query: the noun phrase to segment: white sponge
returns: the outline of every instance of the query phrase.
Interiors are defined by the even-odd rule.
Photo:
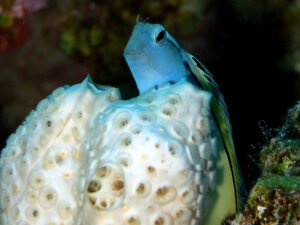
[[[122,101],[118,90],[110,87],[97,86],[88,78],[82,84],[57,89],[53,94],[41,102],[14,134],[11,135],[1,156],[1,203],[1,224],[8,225],[142,225],[180,225],[201,224],[210,207],[211,194],[216,188],[216,161],[218,152],[217,141],[217,133],[210,117],[210,94],[200,90],[184,79],[173,85],[167,84],[149,91],[143,95],[127,101]]]

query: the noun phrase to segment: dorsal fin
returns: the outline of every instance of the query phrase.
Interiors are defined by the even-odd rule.
[[[211,92],[213,95],[211,102],[211,111],[223,140],[223,142],[231,171],[234,189],[236,207],[236,211],[240,210],[242,206],[241,197],[242,188],[241,185],[242,185],[237,161],[235,153],[234,143],[233,143],[231,126],[229,118],[228,110],[223,97],[216,82],[215,82],[211,73],[207,69],[200,61],[190,54],[184,51],[182,56],[185,64],[187,68],[193,77],[197,81],[195,81],[201,89]]]

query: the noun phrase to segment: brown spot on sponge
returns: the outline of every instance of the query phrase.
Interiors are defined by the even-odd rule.
[[[94,193],[100,191],[101,187],[101,183],[97,180],[91,180],[88,186],[87,191],[90,193]]]
[[[158,188],[155,193],[154,200],[159,204],[167,204],[171,202],[175,199],[177,194],[176,189],[172,186],[163,186],[159,188]]]

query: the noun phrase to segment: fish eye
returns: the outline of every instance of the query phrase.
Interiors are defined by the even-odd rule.
[[[160,42],[161,41],[165,38],[166,34],[166,32],[167,31],[164,30],[160,31],[156,38],[156,42]]]

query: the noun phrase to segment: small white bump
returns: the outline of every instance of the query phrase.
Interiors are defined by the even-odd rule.
[[[198,121],[196,123],[196,128],[199,129],[200,133],[205,137],[209,134],[211,129],[210,127],[210,123],[208,118],[204,117],[200,117]]]
[[[119,139],[119,143],[118,141],[120,147],[127,147],[131,145],[132,143],[132,138],[130,134],[128,133],[124,133],[126,134],[121,135]]]
[[[197,210],[196,208],[195,217],[197,218],[201,218],[202,216],[202,210],[200,208],[204,207],[203,206],[204,199],[201,204],[200,206],[199,204]]]
[[[17,139],[17,138],[16,134],[11,134],[8,138],[6,142],[7,146],[14,145],[16,143]]]
[[[155,101],[156,95],[153,93],[148,92],[137,99],[138,100],[138,104],[141,105],[147,105],[151,104]]]
[[[41,216],[41,212],[39,208],[34,206],[29,206],[26,210],[26,216],[28,220],[32,222],[37,222],[40,218]]]
[[[48,133],[52,133],[54,130],[55,126],[55,122],[52,118],[48,117],[46,117],[42,120],[41,124],[42,122],[42,127],[45,132]]]
[[[79,142],[81,137],[80,131],[78,127],[73,127],[71,130],[72,136],[76,142]]]
[[[173,225],[172,216],[170,214],[166,213],[161,213],[157,215],[153,222],[153,225]]]
[[[177,94],[173,93],[175,94],[170,94],[167,98],[167,102],[171,105],[176,105],[180,103],[181,103],[181,97]]]
[[[124,186],[124,181],[122,177],[117,177],[117,178],[111,181],[110,184],[110,191],[113,195],[115,197],[119,197],[123,194]]]
[[[211,190],[215,190],[217,183],[216,175],[216,171],[211,171],[208,173],[209,179],[209,186]]]
[[[172,124],[172,126],[173,130],[176,134],[178,137],[183,139],[188,138],[189,134],[189,130],[185,124],[181,122],[178,122],[178,121]]]
[[[38,106],[37,104],[36,112],[39,113],[43,113],[48,110],[50,105],[50,100],[49,102],[48,98],[45,99],[39,102]]]
[[[0,195],[0,201],[1,209],[3,210],[8,209],[11,203],[11,199],[10,197],[5,190],[1,190]]]
[[[204,175],[205,176],[203,171],[198,171],[200,172],[196,172],[195,175],[194,180],[196,184],[200,184],[203,183],[204,179]]]
[[[150,165],[146,168],[146,172],[150,175],[152,176],[156,174],[156,171],[155,167],[154,167]]]
[[[201,194],[205,194],[203,195],[207,194],[208,190],[208,184],[207,183],[204,183],[200,184],[199,190]],[[209,180],[206,178],[205,176],[205,180]]]
[[[142,132],[142,128],[140,126],[136,126],[132,128],[132,132],[134,135],[138,135]]]
[[[201,161],[199,154],[198,149],[196,145],[188,145],[188,148],[186,148],[186,154],[191,164],[194,165],[200,164],[200,159]]]
[[[210,110],[210,106],[206,104],[203,102],[204,106],[203,104],[203,108],[202,106],[200,109],[201,116],[202,115],[206,117],[210,116],[211,111]]]
[[[112,168],[108,166],[104,166],[102,167],[96,170],[98,171],[95,172],[95,176],[101,179],[107,178],[111,175],[112,171]]]
[[[198,144],[202,143],[204,139],[201,133],[200,133],[196,131],[194,131],[191,135],[191,139],[194,144]]]
[[[206,160],[207,162],[207,171],[211,171],[215,170],[215,166],[213,165],[215,165],[215,161],[211,160]]]
[[[3,166],[1,170],[1,179],[2,183],[6,184],[6,185],[10,184],[10,183],[12,180],[12,178],[14,174],[14,172],[11,166],[7,164]]]
[[[97,205],[94,206],[99,210],[108,210],[112,208],[115,204],[116,203],[116,199],[113,197],[106,195],[101,195],[99,199],[99,203],[97,200]]]
[[[72,207],[69,202],[61,202],[60,204],[59,202],[58,209],[57,207],[59,217],[64,220],[68,219],[73,215],[73,211]]]
[[[84,114],[83,110],[79,108],[76,108],[73,113],[72,116],[72,120],[73,118],[74,122],[78,123],[82,121],[85,115]]]
[[[199,153],[202,158],[209,160],[211,156],[212,150],[211,151],[211,146],[209,142],[206,142],[199,146]]]
[[[17,219],[18,219],[20,215],[20,211],[18,207],[19,206],[13,206],[11,209],[11,219],[12,217],[13,221],[17,221]]]
[[[57,100],[61,98],[65,95],[65,89],[64,87],[61,87],[57,88],[57,89],[53,91],[52,96],[54,100]]]
[[[54,157],[49,156],[45,158],[43,164],[43,168],[47,170],[53,169],[56,165],[56,161],[55,161]]]
[[[50,142],[49,137],[50,136],[42,135],[39,137],[38,143],[41,148],[45,148],[49,143]]]
[[[106,96],[106,100],[109,102],[114,102],[120,99],[120,98],[119,94],[118,89],[114,88],[111,88],[107,91]]]
[[[32,117],[34,118],[31,118],[28,122],[27,126],[26,126],[28,133],[33,133],[31,132],[35,131],[38,126],[39,121],[37,117]]]
[[[202,207],[204,202],[204,198],[203,195],[199,194],[201,195],[198,195],[197,199],[197,203],[198,207],[202,208],[200,207]]]
[[[15,135],[16,133],[17,138],[19,138],[24,134],[26,129],[25,128],[24,126],[20,125],[16,130]]]
[[[40,197],[39,202],[42,207],[48,209],[53,207],[56,203],[58,199],[58,196],[56,190],[51,187],[46,187],[44,188],[43,188],[40,194]]]
[[[79,152],[77,148],[75,147],[73,147],[72,150],[72,158],[77,161],[79,158]]]
[[[192,218],[192,211],[190,209],[186,208],[181,208],[177,210],[175,214],[175,220],[179,222],[181,225],[181,223],[185,223],[186,224],[190,222]]]
[[[22,155],[19,155],[16,159],[16,164],[15,164],[17,171],[21,174],[25,174],[27,171],[29,167],[29,164],[26,157]]]
[[[193,218],[191,224],[192,225],[198,225],[199,223],[198,224],[199,221],[198,220]]]
[[[200,164],[196,164],[194,167],[197,172],[200,172],[201,170],[201,165]]]
[[[27,135],[23,135],[20,139],[21,139],[20,143],[20,147],[21,147],[23,153],[25,153],[27,151],[28,143],[28,136]]]
[[[142,182],[138,182],[134,190],[134,191],[136,195],[136,196],[141,197],[139,198],[145,197],[149,195],[151,191],[151,186],[150,182],[146,181],[140,181]]]
[[[159,204],[167,204],[171,202],[175,199],[177,194],[176,189],[172,186],[163,186],[159,188],[158,188],[155,193],[154,200]]]
[[[102,181],[96,180],[92,180],[88,183],[90,184],[87,186],[87,192],[90,193],[95,193],[100,191],[102,187],[101,182]]]
[[[218,153],[217,138],[212,138],[211,141],[211,147],[213,156],[216,158],[218,154]]]
[[[107,130],[107,125],[106,124],[102,122],[98,122],[97,125],[97,130],[100,134],[100,136],[98,134],[98,138],[99,137],[103,138],[102,137]]]
[[[125,225],[141,225],[139,217],[135,216],[131,215],[133,216],[129,216],[125,221]]]
[[[25,196],[25,200],[30,204],[32,205],[38,200],[39,196],[39,195],[38,191],[28,191]]]
[[[185,190],[181,195],[181,199],[183,203],[188,204],[189,204],[195,200],[196,196],[196,195],[195,191],[191,190]]]
[[[129,154],[125,153],[120,153],[122,154],[118,155],[118,161],[121,166],[125,168],[129,168],[132,164],[132,158]]]
[[[21,184],[21,180],[19,179],[15,179],[13,182],[13,183],[11,187],[12,190],[14,194],[15,194],[21,190],[21,187],[23,190],[23,185]]]
[[[178,156],[182,154],[184,151],[184,147],[182,143],[176,140],[171,140],[168,144],[168,150],[170,154],[174,156]]]
[[[8,152],[7,156],[10,158],[15,158],[18,153],[18,148],[11,148],[7,150],[9,151]]]
[[[139,117],[140,121],[144,124],[146,125],[147,124],[152,124],[155,120],[155,115],[149,112],[141,112],[138,117]]]
[[[122,112],[118,114],[117,114],[115,118],[114,117],[113,127],[116,129],[122,129],[126,127],[127,127],[130,122],[131,118],[131,116],[129,112]]]
[[[174,107],[170,106],[163,106],[163,109],[162,107],[161,112],[164,116],[169,117],[173,117],[175,115],[176,111]]]

